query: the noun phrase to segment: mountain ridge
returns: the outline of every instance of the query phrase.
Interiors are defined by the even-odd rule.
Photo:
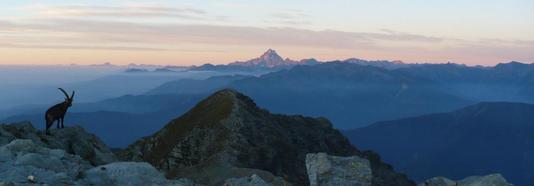
[[[387,121],[379,122],[366,127],[344,132],[354,145],[364,149],[371,149],[381,154],[386,162],[390,163],[400,171],[405,172],[417,181],[421,181],[430,177],[438,175],[456,179],[471,175],[482,175],[497,172],[502,173],[508,180],[518,185],[532,185],[534,180],[532,176],[534,172],[527,167],[534,166],[534,143],[531,143],[534,139],[530,131],[534,131],[534,105],[525,103],[503,102],[483,102],[449,112],[438,113]]]
[[[120,156],[127,160],[142,161],[147,161],[166,172],[168,177],[188,177],[198,182],[208,184],[218,184],[225,179],[220,176],[242,175],[261,170],[273,173],[267,179],[276,179],[281,178],[297,185],[305,185],[307,182],[304,159],[306,154],[312,152],[324,152],[335,155],[359,155],[370,159],[373,166],[375,183],[396,183],[402,185],[415,185],[411,181],[399,174],[393,172],[391,167],[381,162],[379,156],[371,152],[360,152],[349,143],[337,130],[333,129],[331,123],[326,119],[274,114],[258,107],[252,99],[232,89],[223,89],[206,98],[185,114],[172,121],[161,130],[130,145]],[[192,170],[205,172],[205,175],[188,175]],[[223,175],[220,170],[227,170]]]

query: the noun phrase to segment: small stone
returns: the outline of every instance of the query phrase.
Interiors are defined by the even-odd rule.
[[[35,178],[34,176],[30,175],[27,177],[27,180],[31,183],[36,183]]]

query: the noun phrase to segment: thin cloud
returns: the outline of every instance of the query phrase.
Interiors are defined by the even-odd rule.
[[[254,47],[267,46],[323,49],[327,50],[350,50],[366,52],[383,56],[414,56],[407,59],[418,59],[422,61],[436,58],[455,61],[469,61],[479,60],[490,61],[510,59],[532,59],[533,56],[528,52],[534,50],[534,42],[522,40],[502,40],[494,39],[466,40],[436,37],[386,30],[378,32],[348,32],[333,30],[318,31],[288,27],[270,27],[266,28],[256,27],[189,24],[170,24],[136,23],[123,21],[49,18],[50,19],[33,19],[20,22],[0,21],[0,33],[8,33],[12,36],[19,36],[14,39],[0,38],[0,42],[12,43],[1,47],[7,48],[42,48],[65,49],[85,49],[147,51],[187,49],[187,45],[207,46],[211,49],[224,48],[228,46]],[[24,37],[38,35],[38,39]]]
[[[50,6],[37,5],[26,7],[40,15],[59,17],[67,18],[80,17],[88,18],[95,17],[110,17],[114,18],[129,17],[147,17],[145,18],[168,17],[190,19],[203,19],[207,13],[201,9],[189,8],[181,8],[150,5],[141,5],[119,6],[98,6],[76,5]]]
[[[20,44],[4,43],[0,43],[0,48],[25,48],[58,49],[81,49],[102,50],[113,50],[134,51],[164,51],[168,49],[156,48],[139,47],[117,46],[95,46],[73,45],[59,45],[27,44]]]
[[[310,20],[310,16],[300,11],[296,10],[287,10],[289,11],[279,12],[275,13],[270,15],[270,16],[266,21],[266,22],[271,23],[277,23],[285,25],[290,25],[294,26],[303,25],[308,25],[312,23]]]
[[[392,33],[345,32],[332,30],[316,31],[286,27],[273,27],[267,28],[236,26],[204,25],[170,24],[160,24],[138,23],[111,21],[71,19],[40,19],[32,21],[38,23],[30,24],[22,24],[14,25],[11,29],[28,30],[39,32],[44,31],[52,33],[56,32],[61,33],[70,33],[81,37],[98,38],[104,38],[114,41],[119,42],[123,41],[147,43],[195,43],[248,45],[262,45],[266,44],[296,46],[311,46],[327,48],[343,48],[359,46],[375,47],[379,45],[379,42],[389,41],[433,43],[440,42],[441,38],[436,38],[412,34]]]

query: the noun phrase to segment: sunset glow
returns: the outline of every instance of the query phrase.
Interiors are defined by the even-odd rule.
[[[534,62],[534,1],[527,0],[453,1],[376,1],[293,1],[285,3],[274,1],[138,1],[131,0],[112,1],[75,1],[57,0],[51,1],[7,0],[0,3],[0,64],[92,64],[108,62],[119,64],[139,63],[150,64],[197,65],[207,63],[219,64],[256,57],[270,47],[278,50],[281,56],[293,59],[313,58],[329,60],[351,58],[399,60],[410,63],[442,63],[450,61],[472,65],[490,65],[515,60],[529,63]]]

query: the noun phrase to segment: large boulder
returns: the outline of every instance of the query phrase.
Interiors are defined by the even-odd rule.
[[[373,177],[370,161],[356,156],[344,157],[330,156],[325,153],[311,153],[306,155],[306,165],[310,186],[332,186],[341,185],[364,186],[371,186]]]
[[[63,150],[57,149],[51,149],[37,145],[31,140],[16,139],[5,145],[0,148],[0,180],[6,183],[6,184],[10,182],[16,185],[34,184],[65,185],[70,185],[74,184],[74,180],[78,178],[82,173],[85,170],[92,167],[89,163],[78,156],[67,153]]]
[[[418,186],[457,186],[457,182],[444,177],[435,177],[427,180],[422,183],[418,184]]]
[[[500,174],[489,174],[491,175],[481,176],[471,176],[458,181],[454,181],[443,177],[435,177],[427,180],[419,184],[418,186],[512,186],[513,184],[507,182],[507,180]]]
[[[99,185],[106,186],[125,185],[129,186],[140,185],[167,185],[180,186],[195,185],[191,183],[186,181],[172,180],[167,180],[162,173],[161,173],[151,165],[147,163],[143,162],[116,162],[110,164],[98,166],[88,170],[84,172],[83,179],[78,182],[78,184],[83,185]]]
[[[268,183],[262,179],[262,178],[255,174],[253,174],[253,175],[249,177],[235,178],[228,178],[224,184],[224,186],[272,186],[272,184]]]
[[[0,125],[0,145],[6,144],[16,139],[28,139],[33,141],[37,145],[53,149],[63,149],[68,153],[80,156],[94,166],[101,165],[117,161],[117,159],[110,149],[96,136],[85,131],[82,127],[76,126],[70,127],[66,127],[62,129],[55,129],[51,130],[51,135],[46,135],[42,132],[37,130],[28,122],[23,122],[6,125],[4,124]]]

